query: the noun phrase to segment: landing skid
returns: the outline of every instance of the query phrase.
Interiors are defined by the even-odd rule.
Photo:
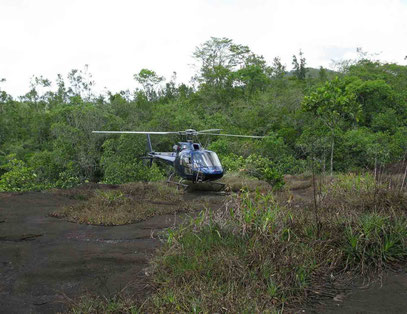
[[[183,189],[184,191],[188,189],[189,185],[182,183],[183,179],[182,178],[178,181],[175,181],[175,173],[171,173],[168,178],[167,180],[167,184],[172,184],[176,185],[178,190]]]
[[[224,191],[226,187],[226,184],[218,182],[210,181],[194,181],[196,182],[189,181],[185,181],[182,177],[179,181],[175,180],[175,173],[171,173],[168,178],[167,180],[167,184],[171,184],[176,185],[178,189],[182,189],[185,191],[208,191],[217,192]]]

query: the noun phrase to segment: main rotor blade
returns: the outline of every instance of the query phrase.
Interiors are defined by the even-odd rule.
[[[164,132],[146,131],[92,131],[92,133],[105,134],[163,134],[161,135],[170,134],[179,134],[179,132]]]
[[[265,136],[259,136],[243,135],[226,134],[209,133],[202,133],[205,135],[223,136],[235,137],[248,138],[257,138],[262,139],[260,138],[265,138]],[[199,132],[198,134],[200,134]]]
[[[223,129],[205,129],[207,130],[203,130],[197,131],[197,133],[212,132],[220,131]]]

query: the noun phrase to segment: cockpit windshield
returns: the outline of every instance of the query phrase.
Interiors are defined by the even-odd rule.
[[[201,150],[201,152],[193,154],[193,160],[194,166],[207,167],[221,167],[221,164],[218,157],[216,153],[207,151],[202,152]]]

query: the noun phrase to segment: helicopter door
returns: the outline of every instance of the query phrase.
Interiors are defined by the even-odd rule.
[[[187,175],[192,175],[192,172],[191,159],[190,155],[186,154],[181,157],[181,163],[184,168],[184,173]]]

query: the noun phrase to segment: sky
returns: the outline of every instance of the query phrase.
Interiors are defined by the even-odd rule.
[[[148,0],[0,0],[0,78],[6,78],[6,82],[0,84],[0,88],[15,96],[22,95],[28,92],[30,79],[33,75],[46,77],[54,81],[58,73],[65,75],[72,69],[82,69],[87,63],[95,81],[97,93],[106,89],[114,92],[135,88],[137,84],[132,77],[143,68],[148,68],[169,79],[173,72],[177,72],[177,81],[188,83],[195,70],[192,54],[195,48],[212,37],[225,37],[233,39],[235,43],[246,45],[256,54],[263,55],[269,63],[278,55],[290,70],[292,55],[302,49],[309,67],[332,67],[332,60],[342,60],[356,57],[356,48],[360,47],[365,51],[375,54],[381,61],[407,64],[407,0]]]

